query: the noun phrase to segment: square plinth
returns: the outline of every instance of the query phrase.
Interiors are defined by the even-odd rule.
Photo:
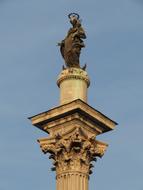
[[[28,118],[32,121],[33,125],[46,132],[51,134],[52,131],[52,133],[56,133],[62,130],[67,131],[65,130],[72,127],[69,126],[81,126],[91,132],[97,135],[113,130],[117,124],[117,123],[98,111],[79,99],[78,99],[66,104],[65,104],[42,113],[36,115]]]

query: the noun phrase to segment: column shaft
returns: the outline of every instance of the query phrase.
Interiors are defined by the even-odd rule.
[[[57,190],[88,190],[88,175],[84,174],[76,173],[65,173],[67,174],[62,174],[57,176],[56,180],[56,184]]]

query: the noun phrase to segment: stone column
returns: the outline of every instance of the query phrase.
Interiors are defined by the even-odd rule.
[[[56,186],[57,190],[88,190],[88,185],[89,175],[92,173],[93,161],[96,161],[96,157],[102,157],[108,145],[105,143],[96,140],[96,136],[114,129],[117,123],[89,105],[88,106],[87,99],[87,90],[90,84],[90,81],[87,72],[84,70],[86,66],[84,66],[82,70],[80,67],[80,57],[81,49],[85,47],[84,40],[87,37],[82,26],[79,15],[76,13],[72,13],[68,15],[68,16],[72,25],[67,34],[65,38],[59,44],[61,53],[64,60],[67,68],[63,68],[57,80],[57,84],[60,89],[60,105],[47,111],[38,114],[29,118],[34,126],[47,133],[49,137],[37,140],[38,141],[42,150],[45,154],[48,153],[50,154],[49,158],[53,160],[53,164],[52,171],[56,171]]]
[[[87,72],[79,68],[71,68],[73,67],[65,69],[60,73],[60,74],[57,81],[57,85],[59,86],[60,90],[60,105],[65,104],[77,99],[81,99],[82,101],[87,102],[87,88],[89,87],[90,83],[89,76],[88,78]]]

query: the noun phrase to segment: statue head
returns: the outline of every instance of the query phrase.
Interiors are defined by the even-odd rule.
[[[76,13],[70,13],[68,16],[70,20],[70,22],[73,26],[74,27],[79,26],[80,28],[81,24],[81,21],[78,19],[80,18],[78,14]]]

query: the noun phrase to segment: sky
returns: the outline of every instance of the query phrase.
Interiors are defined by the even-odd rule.
[[[138,190],[143,190],[143,137],[142,139],[143,129],[142,123],[143,115],[143,8],[143,0],[75,0],[12,0],[0,0],[0,190],[31,190],[29,189],[40,190],[55,190],[55,173],[50,170],[52,164],[47,155],[42,153],[37,142],[38,138],[46,137],[47,134],[34,127],[27,118],[34,115],[52,108],[59,105],[59,90],[56,84],[56,80],[64,62],[61,56],[57,43],[63,40],[70,26],[67,15],[71,12],[75,12],[79,13],[82,19],[82,23],[87,35],[85,42],[86,46],[82,51],[81,58],[81,65],[87,64],[87,71],[91,81],[91,84],[88,91],[88,104],[114,120],[119,124],[114,131],[98,136],[97,139],[106,142],[109,146],[104,156],[95,163],[92,176],[90,178],[90,190],[119,190],[123,189]]]

